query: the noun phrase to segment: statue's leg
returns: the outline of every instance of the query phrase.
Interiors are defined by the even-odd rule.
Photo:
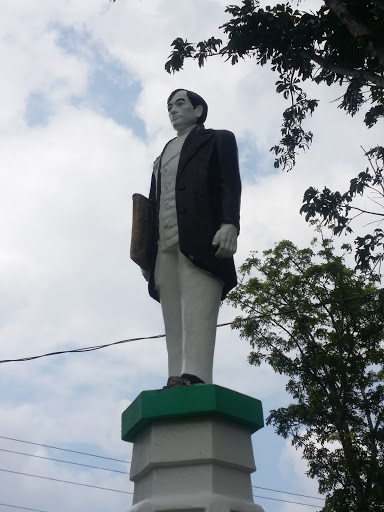
[[[178,244],[171,249],[158,252],[155,270],[155,284],[160,298],[165,328],[168,357],[168,376],[180,376],[182,373],[182,335],[180,293],[178,269]]]
[[[207,383],[212,383],[213,362],[217,321],[221,298],[223,282],[211,274],[197,267],[180,252],[179,257],[179,268],[181,295],[181,307],[183,344],[182,365],[182,373],[195,375]]]

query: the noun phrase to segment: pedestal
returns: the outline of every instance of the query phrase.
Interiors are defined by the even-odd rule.
[[[253,503],[251,480],[250,476],[255,469],[251,438],[251,434],[263,426],[262,406],[260,401],[225,388],[208,383],[190,386],[179,386],[159,391],[143,391],[122,415],[122,439],[134,443],[130,478],[134,483],[133,505],[129,512],[264,512],[260,506]]]

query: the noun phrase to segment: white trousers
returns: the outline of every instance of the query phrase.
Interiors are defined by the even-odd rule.
[[[213,362],[217,321],[221,298],[223,282],[212,275],[196,266],[180,252],[178,243],[165,250],[159,250],[157,257],[155,271],[155,285],[160,298],[165,327],[168,356],[168,368],[169,376],[179,376],[185,373],[197,376],[207,383],[212,383]]]

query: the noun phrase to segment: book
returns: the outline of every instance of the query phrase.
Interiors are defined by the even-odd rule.
[[[136,193],[132,197],[133,202],[132,219],[132,227],[130,253],[130,258],[145,271],[150,271],[151,267],[154,247],[155,227],[155,211],[154,204],[146,197],[140,194]]]

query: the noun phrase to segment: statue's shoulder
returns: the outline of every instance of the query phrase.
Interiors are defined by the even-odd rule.
[[[234,136],[233,132],[232,132],[228,130],[221,129],[219,130],[215,129],[211,131],[215,132],[214,133],[219,135],[220,136]]]
[[[234,133],[228,130],[212,130],[214,133],[216,140],[221,144],[231,144],[235,143],[236,145],[236,139]]]
[[[198,125],[193,131],[191,134],[193,136],[203,136],[201,137],[213,136],[216,138],[224,140],[235,139],[235,135],[230,131],[228,130],[207,128],[206,129],[204,125]]]
[[[161,156],[160,154],[155,160],[153,163],[153,172],[156,173],[157,173],[158,170],[160,166]]]
[[[224,130],[222,129],[218,130],[214,129],[216,130],[211,130],[215,135],[216,137],[224,139],[234,139],[235,137],[234,133],[228,130]]]

